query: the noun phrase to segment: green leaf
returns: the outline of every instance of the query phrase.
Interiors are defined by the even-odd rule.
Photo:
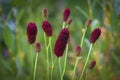
[[[9,28],[7,27],[9,26],[4,26],[3,31],[3,40],[8,48],[11,49],[15,48],[14,47],[15,38],[13,34]]]

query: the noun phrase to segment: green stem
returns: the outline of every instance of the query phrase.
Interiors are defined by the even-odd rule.
[[[65,22],[63,22],[62,30],[64,27],[65,29]]]
[[[64,67],[63,69],[62,80],[65,73],[66,65],[66,64],[68,51],[68,45],[67,43],[66,50],[64,62]]]
[[[56,58],[54,63],[52,64],[51,75],[51,80],[54,80],[52,79],[52,75],[56,62],[57,62],[57,58]]]
[[[87,27],[86,27],[84,32],[83,33],[80,45],[82,49],[84,38],[86,33]]]
[[[49,39],[50,50],[51,54],[51,63],[52,67],[51,72],[51,80],[52,80],[52,78],[53,66],[54,65],[53,62],[53,56],[52,51],[53,53],[52,48],[52,43],[51,45],[52,41],[51,42],[52,38],[51,36]]]
[[[89,59],[92,48],[92,44],[93,45],[91,42],[90,47],[87,57],[86,61],[81,74],[80,76],[80,80],[82,80],[82,77],[86,67]]]
[[[60,75],[61,80],[62,80],[62,74],[61,63],[61,58],[59,56],[59,62],[58,60],[59,65]]]
[[[51,62],[53,66],[53,55],[52,52],[53,54],[52,47],[52,37],[50,37],[49,40],[50,49],[51,55],[51,60],[52,62]]]
[[[47,47],[47,45],[46,34],[44,32],[44,38],[46,50],[47,62],[47,68],[46,66],[47,70],[47,80],[49,80],[49,62],[48,57],[49,59],[48,55],[49,43]]]
[[[35,80],[36,70],[38,57],[38,53],[36,53],[35,61],[34,68],[34,73],[33,80]]]
[[[92,16],[93,12],[92,14],[92,8],[90,0],[87,0],[89,12],[90,17],[92,20]]]
[[[74,68],[72,80],[74,80],[74,78],[76,70],[79,60],[79,58],[76,58],[76,62]]]
[[[45,47],[47,47],[46,35],[44,31],[44,35]]]
[[[77,59],[76,59],[74,68],[72,80],[74,79],[76,68],[78,64],[79,60],[78,56]],[[87,28],[85,28],[85,31],[83,33],[80,45],[82,49],[84,39],[86,32]]]
[[[66,25],[66,29],[67,28],[70,26]]]

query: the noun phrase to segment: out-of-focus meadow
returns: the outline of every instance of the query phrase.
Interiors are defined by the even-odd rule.
[[[84,42],[81,55],[84,57],[79,61],[79,66],[78,64],[77,69],[76,80],[78,80],[85,61],[86,60],[86,56],[88,52],[90,44],[89,41],[90,34],[93,30],[94,29],[98,27],[102,29],[102,33],[100,37],[94,45],[92,49],[91,55],[91,59],[89,60],[96,60],[97,64],[96,64],[95,68],[87,72],[87,74],[88,80],[120,80],[120,0],[0,0],[0,80],[32,80],[33,74],[33,67],[34,63],[33,62],[35,58],[35,54],[34,48],[31,48],[31,45],[27,43],[27,38],[26,29],[28,22],[32,22],[31,21],[36,23],[38,28],[38,32],[36,42],[40,42],[41,44],[41,51],[39,54],[37,69],[36,76],[36,80],[47,80],[47,78],[46,73],[47,75],[46,66],[46,54],[45,50],[44,37],[43,35],[44,33],[41,27],[42,19],[42,9],[44,8],[48,8],[49,14],[48,19],[50,22],[52,26],[53,32],[52,47],[54,47],[55,42],[58,35],[62,27],[62,19],[63,11],[66,7],[71,9],[71,14],[70,16],[73,20],[70,26],[69,25],[70,35],[70,39],[66,69],[64,77],[64,80],[71,80],[71,76],[73,71],[73,68],[75,64],[75,60],[73,56],[74,54],[74,46],[79,45],[82,37],[82,29],[86,26],[84,26],[86,21],[90,18],[92,19],[92,23],[90,27],[89,27],[85,36]],[[53,80],[60,80],[59,73],[58,65],[56,63],[53,73]],[[54,60],[56,56],[53,54]],[[49,69],[51,69],[51,66],[48,66]]]

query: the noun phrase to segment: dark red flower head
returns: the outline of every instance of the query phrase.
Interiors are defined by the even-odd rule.
[[[63,21],[65,21],[66,22],[70,14],[70,9],[68,8],[66,8],[63,13]]]
[[[98,39],[101,34],[101,29],[97,28],[91,33],[90,39],[90,43],[95,43],[97,39]]]
[[[41,47],[40,43],[36,43],[35,48],[36,48],[36,52],[40,52],[41,48]]]
[[[63,28],[65,29],[62,29],[56,41],[54,48],[54,54],[58,57],[64,56],[63,55],[64,51],[66,47],[67,41],[68,43],[69,36],[69,32],[68,28]]]
[[[76,56],[79,56],[81,52],[81,47],[79,45],[75,47],[75,52]]]
[[[96,63],[96,61],[91,61],[91,63],[89,65],[89,69],[93,69],[95,67]]]
[[[29,44],[31,44],[35,42],[37,33],[37,27],[35,23],[34,22],[30,22],[29,24],[28,22],[27,29],[27,35]]]
[[[42,15],[43,19],[49,18],[48,17],[48,9],[46,8],[45,7],[42,11]]]
[[[86,22],[85,26],[88,27],[91,25],[92,21],[92,19],[88,19]]]
[[[46,20],[42,22],[42,27],[44,31],[48,37],[51,36],[52,36],[52,29],[51,25],[48,20]]]

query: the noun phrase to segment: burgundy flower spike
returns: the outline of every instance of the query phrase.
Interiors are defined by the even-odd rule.
[[[101,34],[101,29],[97,28],[91,33],[90,39],[90,43],[95,43],[97,39],[98,39]]]
[[[35,42],[37,33],[37,27],[35,23],[34,22],[30,22],[29,24],[28,22],[27,29],[27,35],[29,44],[31,44]]]
[[[51,25],[48,20],[46,20],[42,22],[42,27],[44,31],[48,37],[52,36],[52,29]]]
[[[63,28],[65,29],[62,29],[56,41],[54,48],[54,54],[58,57],[63,56],[64,51],[66,47],[67,41],[68,43],[69,36],[69,32],[68,28]]]
[[[70,14],[70,9],[68,8],[66,8],[63,13],[63,21],[65,21],[66,22]]]

